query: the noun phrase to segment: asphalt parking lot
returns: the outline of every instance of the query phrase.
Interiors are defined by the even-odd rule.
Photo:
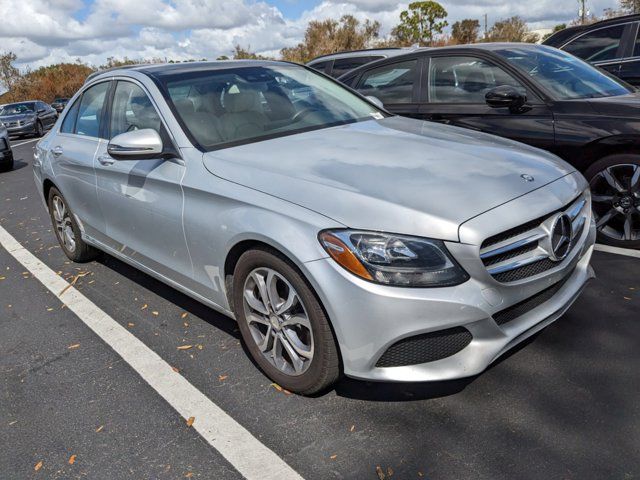
[[[109,256],[84,265],[71,264],[59,249],[46,212],[34,186],[31,168],[33,142],[15,140],[16,169],[0,175],[0,226],[19,243],[145,345],[195,388],[304,479],[636,479],[640,472],[640,258],[597,251],[592,262],[598,276],[564,317],[507,355],[480,376],[462,381],[428,384],[377,384],[342,379],[333,390],[315,398],[298,397],[279,390],[258,370],[244,352],[234,322]],[[4,248],[0,251],[0,478],[134,478],[165,479],[182,478],[229,479],[242,478],[239,467],[194,428],[141,375]],[[224,427],[216,441],[226,441]]]

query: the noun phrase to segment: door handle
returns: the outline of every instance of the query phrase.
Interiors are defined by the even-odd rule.
[[[55,146],[51,151],[52,154],[56,157],[60,156],[63,152],[63,148],[60,146]]]
[[[107,155],[100,155],[97,159],[100,164],[106,166],[108,166],[112,165],[115,161],[111,156]]]

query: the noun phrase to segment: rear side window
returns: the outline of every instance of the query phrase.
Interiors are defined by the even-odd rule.
[[[324,61],[320,62],[317,62],[308,66],[316,70],[324,73],[328,64],[331,62],[329,61]]]
[[[619,25],[600,29],[585,34],[572,41],[563,47],[564,50],[572,54],[589,62],[596,62],[609,60],[617,58],[618,48],[624,31],[625,25]]]
[[[80,100],[76,100],[67,113],[64,119],[60,129],[60,133],[67,133],[71,134],[74,133],[75,125],[79,107]]]
[[[75,131],[76,134],[81,135],[95,137],[99,137],[100,131],[100,123],[107,93],[109,86],[109,82],[103,82],[91,87],[84,92],[80,102]]]
[[[369,70],[363,74],[357,89],[361,94],[374,96],[381,100],[384,104],[394,104],[411,103],[414,84],[416,80],[417,59],[414,59],[382,66]]]
[[[385,58],[381,56],[364,56],[360,57],[351,57],[335,60],[332,69],[331,76],[337,78],[347,72],[351,70],[376,60],[383,58]]]

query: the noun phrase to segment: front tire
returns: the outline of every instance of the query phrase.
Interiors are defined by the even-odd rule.
[[[74,216],[68,206],[62,194],[53,186],[48,193],[48,203],[51,221],[55,231],[56,236],[63,251],[68,258],[74,262],[83,263],[93,260],[98,254],[97,250],[84,242],[81,237],[81,233]]]
[[[244,253],[238,261],[234,271],[232,292],[234,310],[244,342],[252,357],[269,378],[287,390],[305,395],[310,395],[323,391],[336,381],[340,372],[338,350],[329,322],[320,303],[300,272],[286,258],[274,251],[263,249],[254,249]]]
[[[41,122],[37,120],[36,124],[34,134],[35,137],[39,138],[43,136],[44,134],[44,128]]]
[[[585,172],[585,177],[589,182],[592,194],[594,217],[596,222],[599,242],[617,247],[639,249],[640,245],[640,155],[630,154],[618,154],[605,157],[591,165]]]

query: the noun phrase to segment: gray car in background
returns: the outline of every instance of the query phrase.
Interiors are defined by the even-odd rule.
[[[354,69],[369,63],[409,52],[416,48],[392,48],[370,49],[339,52],[317,57],[309,61],[306,65],[319,71],[336,78]]]
[[[52,127],[58,117],[56,110],[49,105],[42,101],[36,100],[12,103],[3,105],[0,111],[0,122],[2,122],[11,136],[19,136],[32,135],[38,137],[43,136],[46,130]]]
[[[589,265],[595,236],[588,185],[580,173],[554,155],[513,141],[463,129],[392,116],[333,80],[301,65],[263,61],[146,65],[95,75],[71,100],[56,128],[36,145],[34,176],[63,250],[72,261],[89,261],[102,249],[236,320],[250,355],[272,380],[291,391],[309,395],[329,387],[342,373],[355,378],[386,381],[426,381],[459,378],[477,374],[512,347],[562,316],[594,273]]]

